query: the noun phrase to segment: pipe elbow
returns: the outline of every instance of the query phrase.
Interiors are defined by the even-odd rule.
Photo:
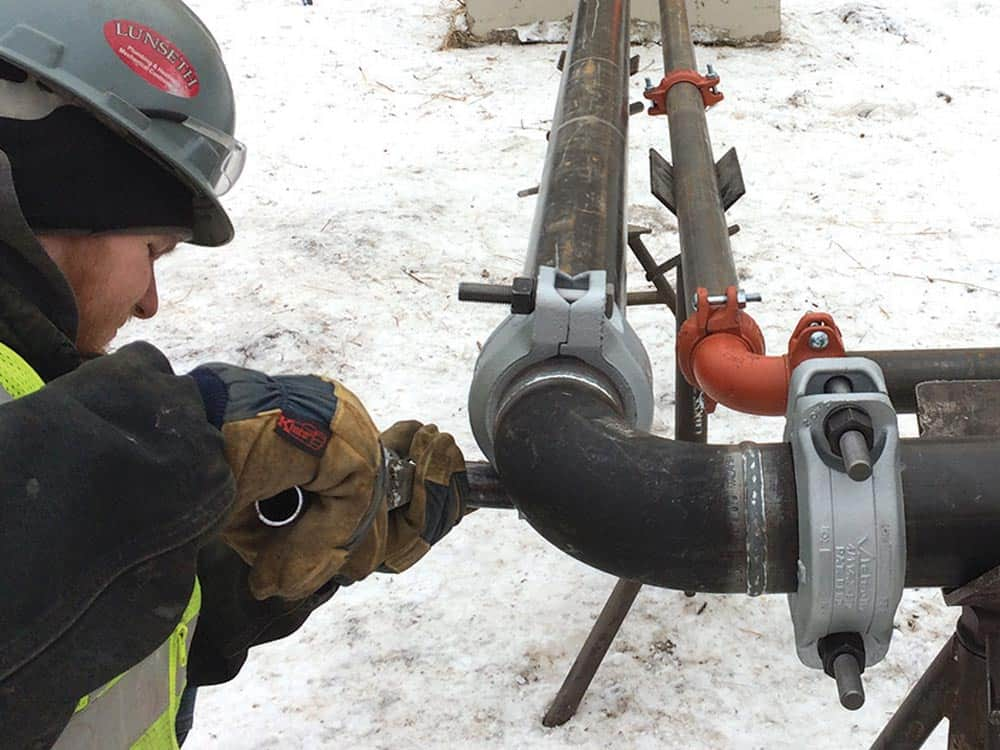
[[[780,416],[785,413],[790,372],[787,356],[769,356],[757,354],[742,337],[728,333],[717,333],[705,337],[692,352],[692,373],[698,386],[709,399],[737,411],[762,416]]]
[[[765,356],[765,344],[762,332],[752,317],[742,311],[738,289],[732,286],[727,289],[724,303],[712,303],[705,288],[698,289],[694,314],[685,321],[678,332],[677,347],[678,365],[685,379],[704,394],[706,411],[710,413],[718,403],[741,412],[763,416],[782,416],[785,412],[791,373],[799,363],[809,358],[845,356],[842,336],[831,316],[825,313],[808,313],[800,319],[789,341],[787,356]]]
[[[552,544],[585,563],[619,577],[673,589],[725,593],[794,591],[796,547],[787,541],[797,538],[797,507],[794,499],[791,456],[787,445],[759,446],[716,446],[667,440],[632,428],[608,399],[593,391],[568,384],[536,389],[521,396],[500,415],[495,438],[497,470],[522,516]],[[749,503],[750,492],[760,491],[766,506]],[[760,527],[767,530],[748,535],[748,530]]]

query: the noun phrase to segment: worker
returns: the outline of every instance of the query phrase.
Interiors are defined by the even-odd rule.
[[[156,263],[182,243],[214,247],[230,242],[235,231],[218,198],[239,179],[247,151],[234,136],[234,96],[219,47],[204,24],[179,0],[98,0],[91,2],[0,0],[0,445],[0,748],[176,749],[190,728],[196,686],[228,681],[241,669],[250,647],[291,634],[338,589],[378,571],[399,573],[414,564],[463,517],[467,492],[464,458],[450,436],[420,422],[401,422],[380,434],[357,397],[339,382],[313,375],[277,376],[215,362],[175,375],[166,357],[150,344],[137,341],[107,355],[107,347],[125,321],[157,314]],[[293,523],[277,526],[262,521],[261,508],[290,492],[301,512]]]

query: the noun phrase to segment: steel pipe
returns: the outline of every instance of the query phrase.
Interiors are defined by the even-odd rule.
[[[911,587],[932,586],[954,587],[961,586],[1000,564],[1000,481],[1000,440],[990,438],[936,439],[903,440],[902,453],[903,470],[902,477],[906,524],[907,556],[906,584]]]
[[[626,138],[628,118],[628,0],[581,0],[575,15],[542,178],[525,271],[528,276],[537,276],[539,266],[551,266],[571,277],[592,270],[607,270],[607,283],[614,286],[616,299],[621,303],[624,295]]]
[[[625,250],[625,196],[628,55],[629,0],[578,0],[560,88],[527,256],[525,276],[536,279],[534,305],[529,314],[512,314],[497,328],[484,345],[478,359],[469,398],[470,421],[479,446],[492,461],[496,414],[510,397],[514,382],[531,370],[545,369],[546,378],[598,377],[609,384],[633,424],[648,428],[653,416],[652,374],[647,353],[626,318]]]
[[[677,215],[685,285],[690,295],[700,288],[706,288],[710,295],[725,294],[727,288],[738,284],[731,248],[729,230],[722,204],[720,189],[702,95],[698,88],[690,83],[678,83],[671,88],[666,99],[673,166],[673,189]],[[685,0],[660,0],[661,36],[665,74],[682,70],[697,70]]]
[[[692,363],[694,375],[704,393],[717,402],[742,413],[775,416],[783,414],[792,372],[787,356],[766,356],[753,353],[739,336],[725,333],[717,333],[706,337],[698,345]],[[879,365],[884,374],[889,395],[898,413],[916,413],[916,386],[922,382],[941,380],[1000,380],[1000,349],[942,349],[938,350],[850,352],[844,356],[869,358]]]
[[[490,463],[483,461],[466,463],[466,473],[469,486],[469,495],[466,501],[467,507],[481,509],[487,508],[494,509],[513,509],[515,504]]]
[[[916,409],[915,387],[920,383],[929,381],[988,380],[1000,380],[1000,348],[981,349],[942,349],[932,350],[851,352],[848,356],[870,358],[880,366],[885,376],[888,391],[896,411],[903,413],[914,413]]]
[[[721,593],[785,593],[797,590],[798,524],[797,502],[790,448],[785,444],[700,445],[673,441],[633,430],[624,423],[615,405],[598,392],[568,383],[529,390],[500,416],[496,444],[497,470],[518,508],[535,529],[556,546],[585,563],[622,578],[672,589]],[[929,440],[902,441],[902,481],[906,518],[907,586],[959,586],[1000,564],[1000,460],[1000,439]],[[755,491],[764,503],[749,503]]]

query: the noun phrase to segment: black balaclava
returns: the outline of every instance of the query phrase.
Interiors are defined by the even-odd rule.
[[[11,161],[16,192],[27,223],[36,234],[51,231],[103,232],[144,228],[192,228],[194,223],[192,196],[190,190],[151,158],[79,107],[63,105],[41,120],[0,119],[0,147]]]
[[[48,231],[77,231],[90,233],[147,228],[192,228],[194,223],[192,193],[179,180],[138,148],[104,125],[83,109],[68,103],[56,107],[44,117],[24,119],[0,116],[0,146],[11,162],[15,189],[27,223],[36,234]],[[0,60],[0,80],[28,88],[41,96],[53,96],[48,88],[30,79],[22,70]]]

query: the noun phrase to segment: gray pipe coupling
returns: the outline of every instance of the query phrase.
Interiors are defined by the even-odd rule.
[[[653,416],[652,374],[646,351],[618,305],[609,300],[606,272],[594,270],[572,277],[544,265],[538,271],[534,310],[528,315],[514,314],[503,321],[485,343],[477,361],[469,398],[470,421],[477,443],[490,461],[494,459],[493,442],[497,416],[502,405],[507,402],[506,392],[520,377],[540,363],[546,362],[546,378],[552,378],[563,365],[569,379],[579,379],[582,362],[594,369],[599,378],[609,383],[628,420],[638,429],[648,430]]]
[[[873,361],[861,358],[810,359],[797,367],[791,380],[784,437],[792,446],[798,500],[799,530],[798,591],[788,596],[799,658],[807,667],[824,668],[818,649],[819,640],[833,633],[856,633],[862,637],[865,649],[864,668],[880,661],[887,653],[893,629],[893,620],[904,586],[906,544],[900,472],[899,436],[896,413],[888,397],[883,372]],[[847,418],[859,419],[867,446],[871,477],[865,471],[848,473],[849,455],[838,446],[838,427]]]

